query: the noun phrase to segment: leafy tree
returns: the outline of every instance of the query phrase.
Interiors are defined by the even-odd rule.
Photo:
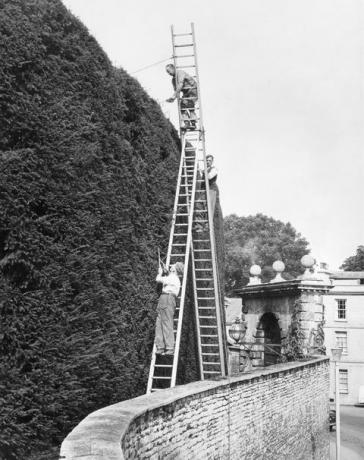
[[[293,279],[303,272],[300,262],[301,257],[309,252],[308,243],[293,227],[290,223],[284,223],[262,214],[258,214],[254,216],[241,217],[234,214],[225,217],[224,222],[226,256],[225,261],[225,278],[227,291],[244,286],[249,281],[249,272],[251,265],[256,264],[260,265],[262,269],[262,281],[270,281],[274,274],[272,267],[273,261],[282,260],[286,266],[284,274],[285,279]]]
[[[357,271],[364,270],[364,245],[357,246],[358,247],[355,255],[347,258],[343,263],[340,268],[346,271]]]

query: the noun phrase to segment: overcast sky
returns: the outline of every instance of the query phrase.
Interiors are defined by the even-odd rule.
[[[159,101],[165,114],[175,121],[175,107],[163,101],[172,94],[170,79],[165,72],[163,63],[138,72],[141,68],[172,56],[170,25],[174,24],[177,33],[189,31],[190,21],[195,23],[203,111],[208,153],[214,154],[219,173],[219,183],[224,215],[235,213],[240,216],[262,213],[292,224],[309,242],[314,256],[336,268],[364,242],[364,216],[362,202],[364,191],[364,161],[362,151],[364,140],[364,0],[183,0],[63,0],[64,4],[88,27],[114,64],[133,74],[152,97]]]

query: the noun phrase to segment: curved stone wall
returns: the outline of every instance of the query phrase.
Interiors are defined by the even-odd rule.
[[[196,382],[146,395],[101,409],[89,415],[66,437],[61,448],[61,459],[69,460],[130,459],[260,459],[281,460],[285,458],[322,460],[329,457],[328,413],[329,409],[329,360],[325,356],[300,363],[280,364],[239,376],[215,381]]]

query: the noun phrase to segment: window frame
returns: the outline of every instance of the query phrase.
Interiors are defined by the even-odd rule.
[[[339,389],[339,394],[349,394],[349,374],[348,369],[343,369],[339,368],[339,377],[338,381]]]
[[[335,339],[336,347],[342,349],[342,354],[343,356],[347,356],[348,354],[348,335],[347,331],[339,330],[335,330]],[[338,339],[341,335],[342,338],[344,338],[344,344],[343,346],[339,346],[343,344],[340,344],[338,340]]]
[[[348,311],[347,306],[347,299],[345,298],[336,298],[335,301],[336,301],[335,318],[336,321],[345,322],[347,322],[347,315]],[[344,317],[339,317],[339,311],[344,312]],[[344,303],[344,307],[343,309],[340,305],[342,301]]]

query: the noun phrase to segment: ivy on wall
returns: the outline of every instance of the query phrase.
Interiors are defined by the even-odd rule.
[[[301,327],[301,323],[300,319],[302,308],[301,304],[302,304],[301,300],[297,299],[294,303],[290,326],[289,326],[287,335],[282,341],[282,347],[281,351],[282,357],[282,361],[295,361],[303,358],[305,349],[305,336],[303,331]]]

